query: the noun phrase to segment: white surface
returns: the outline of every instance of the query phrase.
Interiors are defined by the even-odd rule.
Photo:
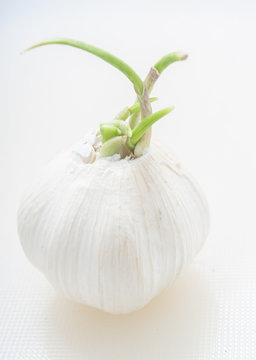
[[[247,360],[256,359],[256,270],[255,191],[256,175],[255,152],[256,112],[255,108],[256,72],[255,24],[256,4],[252,1],[199,1],[157,1],[131,1],[126,3],[81,1],[64,2],[48,1],[0,2],[0,115],[1,121],[0,144],[1,169],[0,204],[1,225],[0,232],[0,360],[33,359],[79,359],[199,360],[218,359]],[[174,104],[177,110],[154,126],[154,136],[160,136],[169,142],[179,157],[201,184],[208,197],[212,217],[211,231],[207,244],[194,263],[175,284],[174,288],[168,290],[141,311],[125,316],[112,316],[69,302],[57,294],[42,276],[28,262],[22,252],[16,232],[16,208],[27,178],[36,168],[44,164],[56,153],[81,137],[87,129],[104,119],[108,120],[123,106],[131,103],[134,98],[132,87],[122,75],[96,58],[75,49],[56,47],[42,48],[21,57],[19,51],[33,42],[56,35],[77,38],[102,47],[118,55],[132,65],[141,76],[145,76],[150,65],[167,52],[181,49],[190,53],[188,62],[176,64],[165,72],[152,93],[161,99],[153,108],[157,109]]]

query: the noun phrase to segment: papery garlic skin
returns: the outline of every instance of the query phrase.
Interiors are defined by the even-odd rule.
[[[41,173],[26,192],[21,203],[18,215],[18,229],[22,246],[30,262],[41,270],[52,284],[68,297],[78,302],[89,305],[113,314],[128,313],[143,307],[175,279],[183,267],[191,261],[201,248],[208,234],[209,222],[208,208],[204,197],[198,185],[170,152],[161,143],[153,143],[147,153],[138,159],[97,159],[97,153],[91,144],[81,142],[52,161]]]

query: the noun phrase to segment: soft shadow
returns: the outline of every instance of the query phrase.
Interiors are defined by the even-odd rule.
[[[57,346],[53,347],[54,354],[49,354],[49,358],[60,359],[64,353],[65,357],[74,360],[82,359],[121,360],[165,360],[190,358],[191,354],[201,356],[200,348],[202,337],[207,336],[209,344],[210,337],[214,334],[212,330],[217,319],[215,299],[207,284],[207,279],[196,265],[187,271],[180,279],[176,281],[175,285],[163,293],[142,310],[126,315],[110,315],[85,306],[73,303],[59,296],[55,300],[50,306],[48,315],[51,320],[50,327],[46,341],[54,342]],[[57,354],[59,348],[61,353]]]

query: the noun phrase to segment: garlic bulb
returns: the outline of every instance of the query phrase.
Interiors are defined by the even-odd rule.
[[[70,299],[115,314],[132,312],[144,306],[165,288],[173,282],[185,265],[189,263],[201,248],[207,236],[209,224],[209,216],[206,201],[199,187],[177,160],[170,150],[159,142],[155,142],[150,146],[143,146],[149,130],[148,126],[138,135],[144,119],[151,118],[152,124],[152,115],[143,116],[143,100],[135,106],[141,110],[141,120],[134,126],[134,114],[129,114],[131,119],[119,119],[87,136],[55,159],[44,168],[28,188],[21,202],[18,214],[18,231],[23,249],[31,263],[44,273],[50,282]],[[126,143],[136,138],[143,154],[138,155]],[[125,134],[121,130],[116,121],[124,121]],[[145,81],[148,91],[153,83]],[[146,100],[145,112],[151,101]]]

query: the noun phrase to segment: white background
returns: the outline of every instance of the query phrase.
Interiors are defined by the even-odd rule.
[[[0,183],[0,360],[42,359],[105,360],[211,360],[256,360],[256,195],[256,104],[256,1],[177,1],[113,1],[0,1]],[[114,53],[124,59],[143,77],[154,62],[170,51],[182,50],[189,53],[189,60],[175,64],[163,73],[152,94],[160,98],[154,109],[175,105],[175,111],[155,125],[153,135],[169,143],[182,162],[198,180],[208,197],[211,214],[211,232],[204,249],[173,287],[140,311],[126,316],[112,316],[68,301],[56,293],[41,274],[29,264],[21,249],[16,230],[16,213],[20,197],[28,179],[35,169],[43,165],[56,153],[77,140],[98,123],[110,120],[123,106],[131,104],[134,98],[133,88],[122,74],[93,56],[72,48],[57,46],[44,47],[22,56],[18,52],[35,42],[54,36],[65,36],[86,41]]]

